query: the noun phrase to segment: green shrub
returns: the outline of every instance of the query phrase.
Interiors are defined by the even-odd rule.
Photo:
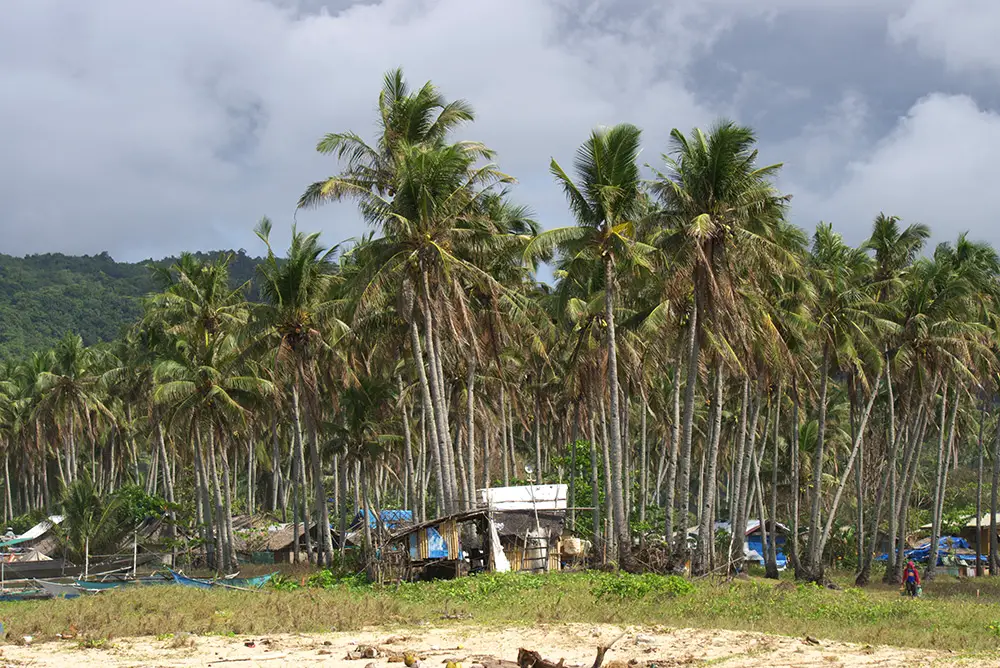
[[[608,597],[623,600],[639,600],[650,594],[674,597],[690,593],[695,589],[693,584],[687,580],[675,575],[666,576],[650,573],[636,575],[625,573],[593,573],[592,579],[591,593],[599,600]]]

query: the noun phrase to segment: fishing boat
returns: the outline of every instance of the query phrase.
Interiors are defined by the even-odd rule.
[[[175,582],[180,585],[194,588],[207,589],[212,588],[212,582],[213,581],[186,577],[172,570],[169,570]]]
[[[213,587],[228,588],[244,590],[255,590],[260,589],[268,583],[273,577],[275,573],[249,578],[241,578],[205,579],[191,578],[171,570],[170,572],[175,582],[181,585],[195,588],[208,589]]]
[[[42,590],[54,598],[76,598],[86,591],[78,587],[74,584],[61,583],[45,580],[34,579],[33,582]]]
[[[0,602],[10,602],[34,600],[43,600],[52,598],[52,595],[40,589],[26,589],[22,590],[3,590],[0,594]]]
[[[214,586],[230,587],[244,589],[259,589],[263,587],[273,578],[276,573],[271,573],[265,575],[248,578],[229,578],[212,581]]]
[[[102,591],[126,587],[171,584],[176,583],[172,577],[156,576],[147,576],[145,577],[122,579],[114,579],[98,581],[84,580],[75,580],[74,584],[82,589],[92,591]]]

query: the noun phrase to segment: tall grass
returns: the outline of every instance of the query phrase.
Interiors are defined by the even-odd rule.
[[[896,588],[828,590],[813,586],[757,580],[726,583],[690,582],[678,578],[596,573],[552,574],[488,574],[448,581],[382,586],[359,585],[357,579],[337,584],[324,577],[312,578],[312,585],[291,590],[270,589],[257,593],[162,586],[112,591],[80,599],[0,604],[0,619],[11,637],[31,634],[41,641],[74,626],[89,637],[114,637],[176,633],[261,635],[285,632],[349,631],[371,626],[403,627],[427,623],[507,625],[568,622],[630,624],[652,626],[723,628],[881,644],[967,651],[993,651],[1000,641],[1000,583],[984,580],[977,583],[934,582],[925,589],[926,596],[916,600],[900,597]]]

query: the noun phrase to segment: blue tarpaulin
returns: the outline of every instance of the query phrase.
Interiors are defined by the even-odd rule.
[[[961,561],[974,564],[976,560],[975,554],[960,554],[954,551],[959,550],[968,550],[972,549],[966,539],[956,536],[943,536],[939,538],[938,565],[945,565],[942,560],[946,557],[952,557]],[[931,546],[929,541],[925,544],[903,552],[905,559],[917,562],[925,562],[929,560]],[[888,561],[888,555],[884,553],[875,557],[876,561]],[[987,560],[985,556],[981,556],[981,560],[984,564]]]
[[[428,544],[428,559],[446,559],[448,556],[448,547],[446,542],[439,532],[434,527],[426,529],[426,533]],[[413,560],[419,560],[417,545],[418,534],[411,534],[409,538],[409,544],[410,558]]]
[[[383,526],[390,531],[395,531],[413,522],[413,511],[409,510],[391,509],[379,511],[379,518]],[[351,524],[352,529],[358,529],[362,527],[363,519],[365,514],[363,510],[358,510]],[[377,528],[378,524],[375,514],[370,510],[368,510],[368,524],[373,529]]]
[[[746,545],[748,549],[752,554],[748,557],[759,562],[761,565],[765,565],[764,555],[765,551],[760,534],[747,536]],[[779,569],[785,568],[787,564],[787,559],[782,550],[782,546],[785,544],[784,536],[778,535],[776,543],[776,564]],[[769,536],[769,543],[772,537]]]

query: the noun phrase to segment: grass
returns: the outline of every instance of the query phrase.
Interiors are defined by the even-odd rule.
[[[10,639],[32,634],[39,643],[74,626],[85,637],[111,643],[112,638],[141,635],[185,639],[193,635],[264,635],[285,632],[349,631],[371,626],[403,626],[460,624],[511,625],[570,622],[737,629],[796,636],[802,635],[871,644],[886,644],[966,652],[995,651],[1000,639],[1000,580],[957,581],[945,577],[927,585],[923,599],[901,598],[897,588],[878,585],[864,591],[850,588],[838,591],[757,579],[727,583],[702,581],[693,584],[677,578],[652,575],[635,576],[592,572],[543,575],[495,574],[428,583],[410,583],[383,587],[360,585],[356,580],[333,584],[323,577],[312,580],[329,586],[288,590],[272,589],[255,594],[229,590],[198,590],[171,586],[125,589],[73,600],[0,603],[0,618]]]

